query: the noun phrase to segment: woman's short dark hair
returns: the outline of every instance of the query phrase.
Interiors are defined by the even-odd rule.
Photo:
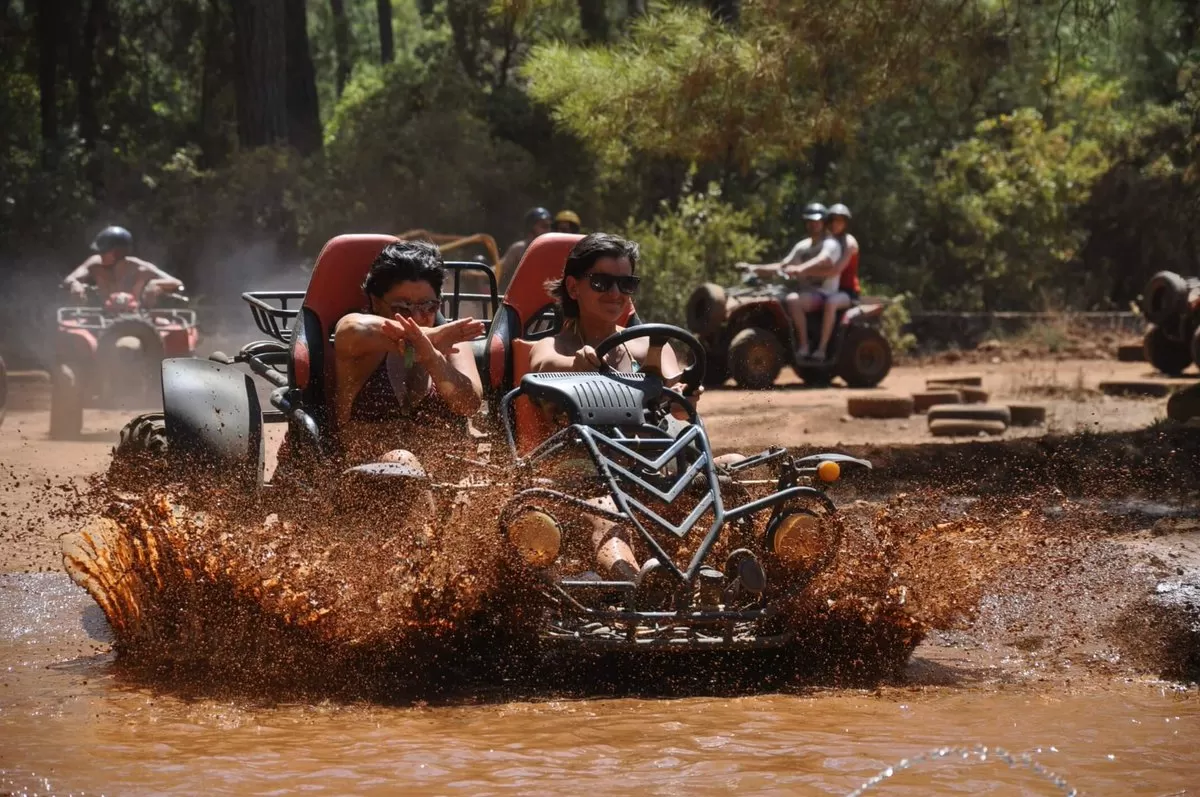
[[[403,241],[390,244],[383,249],[372,264],[363,284],[363,290],[367,295],[382,298],[395,284],[406,281],[426,281],[440,297],[444,278],[444,265],[440,250],[432,244],[421,241]]]
[[[566,291],[565,282],[567,277],[581,278],[600,258],[609,257],[616,259],[628,258],[631,265],[631,272],[636,272],[639,249],[638,244],[612,234],[597,232],[586,236],[576,243],[567,258],[562,278],[547,283],[547,290],[560,304],[564,318],[570,319],[579,317],[579,307],[577,301],[570,297]]]

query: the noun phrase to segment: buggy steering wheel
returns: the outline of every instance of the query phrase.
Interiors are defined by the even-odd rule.
[[[661,392],[667,394],[667,398],[688,408],[690,414],[695,414],[686,398],[697,390],[703,382],[705,371],[705,351],[702,345],[692,334],[675,326],[663,324],[643,324],[627,328],[608,337],[597,346],[596,354],[600,362],[597,372],[616,381],[623,381],[624,375],[614,369],[607,360],[607,355],[620,346],[639,338],[649,338],[649,354],[662,349],[670,339],[678,341],[687,346],[694,362],[678,375],[679,392],[661,386]],[[661,385],[662,374],[653,374],[659,381]]]

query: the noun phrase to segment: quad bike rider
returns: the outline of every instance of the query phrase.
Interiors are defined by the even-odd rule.
[[[558,212],[554,218],[554,232],[570,234],[580,234],[582,227],[581,220],[577,213],[569,209],[565,209]]]
[[[499,283],[498,288],[501,295],[505,293],[508,285],[528,246],[539,236],[551,231],[553,222],[550,212],[545,207],[535,207],[527,211],[523,220],[523,238],[513,243],[505,253],[503,257],[499,272]]]
[[[560,330],[533,331],[556,301],[546,284],[563,278],[567,258],[581,236],[549,233],[530,244],[485,335],[471,344],[490,416],[509,445],[500,462],[482,463],[448,455],[462,469],[484,464],[492,482],[481,489],[505,488],[509,497],[498,514],[479,519],[507,553],[513,578],[496,582],[495,588],[530,587],[540,596],[538,634],[543,641],[595,649],[648,650],[753,649],[788,645],[793,639],[780,608],[832,562],[842,537],[834,502],[823,489],[846,468],[870,464],[835,453],[796,458],[777,448],[727,467],[719,466],[692,400],[703,380],[705,349],[691,334],[672,326],[640,325],[630,303],[620,322],[624,328],[595,347],[595,372],[531,372],[535,340]],[[117,453],[152,455],[170,472],[174,464],[211,463],[228,485],[251,493],[264,489],[264,423],[287,423],[294,471],[302,473],[330,456],[327,444],[333,426],[337,350],[329,334],[362,305],[362,282],[382,250],[397,239],[378,235],[344,235],[331,240],[318,256],[307,291],[246,294],[257,323],[276,340],[250,343],[235,357],[166,360],[163,364],[163,413],[138,417],[123,429]],[[656,559],[658,578],[588,577],[594,554],[586,514],[630,528],[635,556]],[[412,463],[386,461],[346,467],[329,480],[306,479],[312,489],[335,489],[342,480],[368,478],[384,487],[372,493],[388,501],[416,478],[435,494],[440,512],[474,483],[437,483]],[[609,366],[621,351],[639,350],[638,339],[646,339],[647,363],[662,362],[661,348],[673,343],[685,353],[686,367],[672,387],[652,368],[629,374]],[[564,452],[585,463],[582,486],[564,489],[554,477],[554,464]],[[546,436],[535,401],[560,406],[567,424]],[[235,363],[273,384],[272,412],[262,411],[252,376]],[[770,471],[770,477],[745,478],[753,470]],[[472,263],[445,263],[447,269],[477,267]]]
[[[763,389],[771,386],[787,361],[806,384],[822,386],[838,375],[851,387],[873,387],[885,378],[893,362],[890,346],[878,327],[886,303],[879,299],[863,300],[859,295],[857,241],[844,230],[851,213],[845,205],[837,204],[833,215],[822,205],[814,202],[805,208],[804,217],[812,237],[797,244],[782,262],[762,265],[738,264],[743,272],[743,287],[727,290],[710,282],[695,289],[686,306],[687,326],[702,339],[708,352],[707,384],[720,385],[731,376],[740,388]],[[823,280],[820,289],[807,288],[800,284],[780,285],[776,279],[785,275]],[[817,352],[809,354],[807,341],[819,340]],[[825,229],[825,218],[831,218],[835,234]]]
[[[113,226],[102,230],[92,243],[94,254],[66,277],[63,283],[77,303],[57,310],[56,361],[52,373],[51,438],[64,440],[78,436],[82,425],[82,410],[86,405],[117,406],[126,403],[157,402],[159,364],[164,357],[191,355],[198,339],[194,311],[161,305],[186,302],[181,281],[149,262],[130,256],[133,238],[127,229]]]

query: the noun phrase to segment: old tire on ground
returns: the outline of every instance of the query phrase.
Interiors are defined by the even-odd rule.
[[[59,363],[51,375],[52,382],[51,397],[50,438],[54,440],[64,440],[77,439],[81,433],[83,417],[83,389],[72,367],[64,363]]]
[[[1144,344],[1138,343],[1133,343],[1129,344],[1119,344],[1116,349],[1116,360],[1123,362],[1140,362],[1145,361],[1145,349]],[[1195,342],[1193,342],[1193,353],[1195,350]]]
[[[940,420],[977,421],[999,422],[1007,426],[1011,423],[1011,412],[1007,406],[993,405],[940,405],[929,409],[928,416],[930,424]]]
[[[990,396],[989,392],[981,388],[967,385],[961,385],[933,382],[928,389],[932,391],[940,391],[955,390],[960,394],[962,403],[971,404],[978,404],[985,403],[989,400]]]
[[[1172,394],[1167,403],[1167,417],[1176,421],[1185,422],[1193,418],[1200,417],[1200,383],[1196,383]]]
[[[919,392],[913,394],[914,406],[914,412],[921,413],[934,406],[946,404],[962,404],[962,394],[957,390],[936,390],[934,391]]]
[[[929,426],[930,432],[935,436],[977,436],[981,434],[994,435],[1000,435],[1007,429],[1006,425],[998,421],[983,421],[948,419],[944,419],[931,422]]]
[[[705,283],[694,290],[686,303],[685,314],[688,329],[700,337],[714,337],[727,317],[725,292],[722,287],[713,283]]]
[[[778,340],[774,334],[762,328],[752,327],[739,331],[730,344],[728,357],[729,369],[733,378],[740,388],[753,390],[769,388],[773,385],[783,365],[782,349]]]
[[[1190,349],[1193,362],[1200,366],[1200,327],[1197,327],[1191,338]]]
[[[947,386],[954,388],[965,386],[978,388],[982,386],[982,377],[978,375],[965,375],[956,377],[939,377],[927,379],[926,386],[928,390],[940,390]]]
[[[850,387],[857,388],[873,387],[879,384],[887,375],[892,365],[892,355],[890,344],[878,330],[871,327],[859,326],[851,326],[841,342],[838,354],[837,373]]]
[[[1011,416],[1010,426],[1035,426],[1044,424],[1047,416],[1047,408],[1043,405],[1019,403],[1011,403],[1007,405]]]
[[[1143,314],[1151,324],[1162,325],[1170,322],[1182,313],[1186,312],[1188,289],[1186,282],[1180,275],[1169,271],[1161,271],[1152,276],[1143,292],[1142,306]]]
[[[903,396],[886,395],[882,396],[866,396],[849,398],[847,402],[848,413],[851,417],[860,418],[886,419],[891,418],[907,418],[912,415],[914,403],[911,396]]]
[[[1150,397],[1161,398],[1170,395],[1173,390],[1173,386],[1165,382],[1131,380],[1133,381],[1103,381],[1099,383],[1099,390],[1106,395],[1117,396]]]
[[[1184,342],[1171,340],[1160,327],[1151,325],[1144,337],[1144,349],[1145,359],[1156,369],[1165,374],[1172,376],[1178,376],[1192,361],[1191,341]]]

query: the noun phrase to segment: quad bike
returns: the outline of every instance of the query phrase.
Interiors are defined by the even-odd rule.
[[[1164,271],[1154,275],[1145,288],[1142,299],[1142,311],[1149,325],[1144,337],[1145,358],[1158,370],[1170,376],[1177,376],[1193,362],[1200,363],[1200,278],[1184,278],[1174,272]]]
[[[838,478],[843,467],[870,464],[837,453],[794,459],[778,448],[726,467],[715,462],[703,423],[691,403],[654,373],[527,374],[532,340],[555,332],[558,320],[545,282],[562,273],[568,251],[581,236],[550,233],[540,237],[528,248],[501,303],[492,269],[476,263],[447,263],[450,271],[484,270],[495,310],[474,351],[495,426],[509,443],[507,460],[462,465],[485,465],[492,485],[511,487],[511,495],[495,522],[496,541],[507,549],[514,574],[543,598],[540,633],[543,640],[622,649],[753,648],[786,645],[791,636],[779,618],[777,601],[793,595],[833,559],[841,534],[834,503],[817,484]],[[169,471],[178,466],[206,465],[231,488],[251,493],[280,486],[264,483],[264,423],[288,424],[278,472],[291,460],[288,488],[335,489],[340,480],[391,480],[396,488],[374,491],[388,500],[418,479],[437,497],[461,492],[470,486],[435,483],[421,468],[392,460],[354,465],[338,458],[331,441],[332,332],[339,318],[361,306],[362,276],[391,236],[345,234],[330,241],[319,256],[304,293],[253,292],[244,295],[260,328],[274,339],[247,344],[235,357],[167,359],[162,366],[163,412],[140,416],[125,426],[115,455],[149,455]],[[637,581],[605,580],[588,573],[591,553],[589,517],[628,527],[640,561],[657,560]],[[685,392],[703,382],[706,350],[690,333],[674,327],[642,324],[631,313],[625,330],[601,344],[601,354],[644,335],[655,348],[673,342],[691,354],[691,363],[680,377]],[[565,411],[566,428],[547,431],[533,401],[556,403]],[[272,410],[261,409],[252,373],[273,385]],[[576,453],[576,482],[563,481],[561,456]],[[742,478],[751,468],[775,468],[770,480]],[[674,421],[669,409],[682,407],[688,422]],[[448,295],[446,309],[454,310],[464,296]]]
[[[839,313],[825,361],[794,360],[797,341],[791,319],[783,301],[787,290],[782,286],[765,283],[752,273],[747,273],[741,286],[727,290],[711,283],[703,284],[693,292],[686,305],[687,327],[701,339],[708,354],[707,385],[718,386],[731,377],[739,387],[746,389],[766,389],[773,385],[783,366],[789,362],[801,380],[810,385],[823,386],[839,375],[851,388],[875,387],[887,376],[892,364],[891,346],[878,328],[886,302],[882,300],[859,300]],[[809,341],[819,341],[822,314],[807,313]]]
[[[129,404],[157,403],[160,365],[164,358],[192,356],[198,340],[195,311],[181,307],[146,308],[132,294],[121,292],[107,296],[99,306],[70,306],[57,309],[56,361],[51,374],[52,385],[50,434],[52,439],[73,439],[81,432],[83,409],[88,406],[114,408]],[[174,295],[161,298],[164,304],[186,304],[186,297]]]

